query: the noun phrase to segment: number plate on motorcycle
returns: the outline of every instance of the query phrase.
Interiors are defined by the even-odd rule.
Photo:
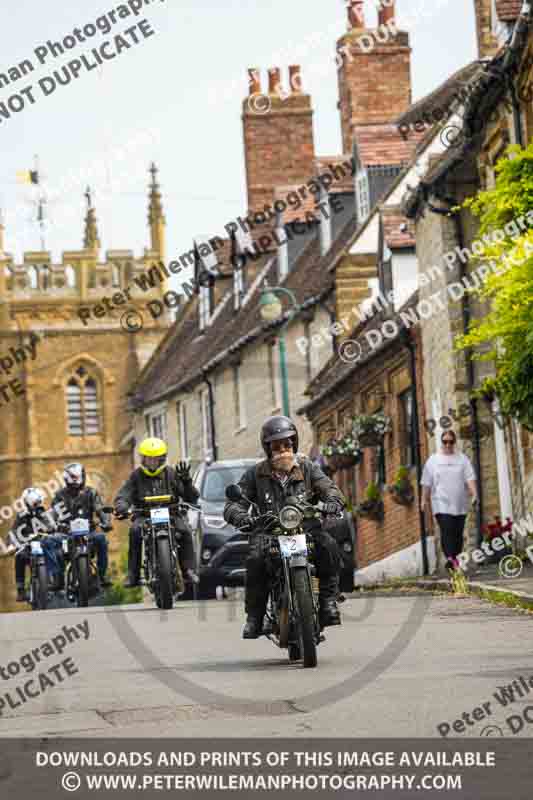
[[[86,519],[78,518],[70,522],[70,529],[72,533],[80,535],[87,534],[89,533],[89,521]]]
[[[308,551],[307,548],[306,538],[305,534],[300,534],[293,536],[283,536],[279,537],[280,548],[282,556],[287,557],[302,556],[306,556]]]
[[[169,512],[168,508],[159,508],[150,510],[150,515],[152,523],[157,524],[167,523],[170,521]]]
[[[42,555],[43,551],[41,543],[37,541],[32,541],[31,544],[31,549],[32,555]]]

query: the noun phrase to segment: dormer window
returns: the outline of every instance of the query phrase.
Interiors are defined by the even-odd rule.
[[[213,310],[211,304],[212,296],[211,287],[209,286],[200,285],[199,290],[199,326],[201,331],[204,331],[209,324],[210,318]]]
[[[361,224],[367,219],[370,214],[370,196],[369,189],[368,174],[366,170],[362,169],[357,174],[355,184],[356,192],[357,214],[358,222]]]
[[[244,270],[242,266],[236,266],[234,270],[233,277],[234,308],[235,312],[236,311],[240,310],[242,298],[244,294]]]

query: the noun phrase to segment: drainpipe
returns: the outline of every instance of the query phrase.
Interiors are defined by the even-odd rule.
[[[216,441],[215,414],[214,416],[214,394],[212,384],[208,378],[206,371],[202,371],[204,381],[208,388],[211,433],[213,457],[215,463],[218,459],[218,449]]]
[[[400,338],[403,345],[409,352],[409,365],[411,385],[411,392],[413,415],[413,429],[417,477],[418,493],[421,491],[420,486],[422,475],[422,464],[420,442],[419,421],[417,387],[416,362],[416,346],[408,328],[402,328],[400,334]],[[420,537],[423,571],[424,576],[429,575],[429,562],[427,550],[427,533],[425,515],[422,511],[419,504]]]
[[[473,452],[477,483],[478,503],[476,509],[477,545],[480,546],[482,542],[483,499],[483,488],[481,460],[481,450],[479,429],[478,398],[469,397],[472,418],[473,438]],[[464,240],[463,229],[459,212],[452,212],[450,208],[439,208],[427,203],[431,212],[453,218],[457,242],[460,249],[464,250]],[[465,292],[462,299],[463,330],[465,334],[469,331],[471,317],[471,311],[468,293]],[[468,350],[465,354],[468,384],[469,393],[473,390],[475,385],[475,376],[473,358]],[[467,277],[466,264],[460,259],[459,274],[464,287],[463,278]]]

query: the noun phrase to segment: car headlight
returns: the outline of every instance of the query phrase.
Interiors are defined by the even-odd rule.
[[[301,523],[303,519],[303,515],[296,507],[288,506],[281,510],[280,515],[280,520],[281,524],[285,529],[290,530],[298,527]]]
[[[204,561],[208,561],[210,560],[212,555],[212,551],[207,548],[202,551],[202,560]]]
[[[206,526],[215,529],[219,529],[224,528],[228,524],[224,518],[219,516],[213,516],[205,515],[203,518]]]

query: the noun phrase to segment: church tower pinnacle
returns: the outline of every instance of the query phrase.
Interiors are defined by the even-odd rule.
[[[154,162],[150,168],[151,178],[149,198],[149,208],[148,221],[150,226],[151,250],[158,252],[160,259],[164,262],[165,256],[165,227],[166,223],[163,211],[160,189],[157,179],[157,168]]]

